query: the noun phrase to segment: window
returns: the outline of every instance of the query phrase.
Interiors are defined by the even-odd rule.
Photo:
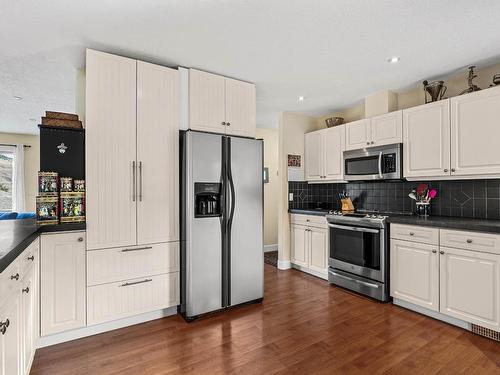
[[[0,211],[13,211],[14,207],[15,194],[14,191],[14,150],[4,146],[0,148]]]

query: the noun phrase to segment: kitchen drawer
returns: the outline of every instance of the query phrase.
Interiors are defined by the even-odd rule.
[[[435,245],[439,245],[439,229],[435,228],[419,226],[415,226],[396,224],[390,224],[390,234],[391,238],[396,239]]]
[[[20,273],[23,278],[25,274],[27,274],[29,270],[32,266],[38,262],[39,250],[39,240],[37,237],[23,252],[19,257],[20,267]]]
[[[0,305],[11,295],[19,288],[20,288],[22,276],[20,273],[20,259],[18,256],[0,275]]]
[[[87,251],[87,285],[89,286],[148,276],[180,271],[179,270],[180,265],[179,242],[173,242],[171,243],[165,243],[99,250]]]
[[[326,217],[324,216],[311,215],[295,214],[291,214],[291,223],[294,224],[306,225],[311,226],[315,226],[326,227],[327,225]]]
[[[488,233],[469,232],[467,231],[450,230],[440,229],[440,242],[441,246],[468,250],[472,250],[489,253],[500,254],[500,235]]]
[[[97,324],[174,306],[179,305],[179,272],[133,279],[119,282],[87,287],[87,321],[88,325]]]

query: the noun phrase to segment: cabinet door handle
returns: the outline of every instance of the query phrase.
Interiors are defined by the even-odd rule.
[[[226,125],[229,126],[232,124],[229,122],[227,122]]]
[[[433,254],[437,253],[437,250],[432,250],[432,253],[435,253]]]
[[[142,178],[142,161],[139,161],[139,201],[143,202],[142,201],[142,185],[143,187]]]
[[[144,247],[136,248],[132,248],[122,249],[121,252],[130,252],[143,250],[152,249],[152,246],[146,246]]]
[[[451,172],[455,172],[455,168],[451,168]]]
[[[226,122],[221,122],[221,125],[226,125]]]
[[[19,280],[20,276],[19,273],[14,274],[16,275],[11,275],[10,278],[12,280],[17,280],[15,281]]]
[[[444,172],[447,173],[448,171],[448,169],[444,169]]]
[[[8,318],[5,322],[0,322],[0,334],[1,332],[3,336],[6,333],[7,329],[8,326],[9,328],[10,322]]]
[[[83,237],[79,237],[78,240],[78,242],[83,242],[84,238],[83,240]]]
[[[120,285],[121,287],[125,287],[140,284],[150,282],[152,282],[152,279],[145,279],[145,280],[133,282],[127,282]]]
[[[133,186],[132,201],[135,202],[136,198],[136,165],[135,161],[132,161],[132,172]]]
[[[469,244],[473,242],[473,240],[472,239],[468,239],[465,241]]]
[[[366,142],[367,145],[370,145],[370,142]]]
[[[22,293],[24,293],[28,294],[30,290],[29,287],[24,288],[26,289],[22,289]]]
[[[34,256],[32,255],[28,257],[27,256],[27,260],[34,261]]]
[[[440,251],[441,256],[442,255],[446,253],[444,251]]]
[[[410,237],[411,236],[414,236],[414,232],[409,232]]]
[[[376,142],[372,141],[371,140],[371,144],[374,144]]]

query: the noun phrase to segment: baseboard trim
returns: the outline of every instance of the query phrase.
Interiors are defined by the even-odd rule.
[[[278,269],[282,270],[286,270],[291,269],[291,262],[289,261],[278,260],[278,265],[277,263]]]
[[[320,278],[324,280],[328,280],[328,274],[321,273],[302,266],[295,264],[293,264],[292,262],[291,267],[305,273],[307,273],[313,276]]]
[[[450,324],[457,326],[466,330],[471,331],[471,324],[465,321],[451,317],[436,311],[430,310],[426,308],[416,305],[406,301],[395,298],[393,298],[393,304],[419,313]]]
[[[272,244],[270,245],[264,245],[264,252],[278,251],[278,244]]]
[[[137,315],[130,317],[86,327],[56,334],[39,338],[37,348],[41,348],[94,335],[142,323],[149,321],[158,319],[177,314],[177,306],[173,306],[173,307]]]

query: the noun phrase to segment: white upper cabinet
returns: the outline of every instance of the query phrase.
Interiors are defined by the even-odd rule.
[[[390,261],[390,280],[391,296],[435,311],[439,311],[439,261],[438,246],[399,240],[391,238]]]
[[[343,162],[343,153],[345,150],[345,125],[338,126],[323,130],[323,145],[324,171],[325,179],[330,180],[343,180],[344,165]]]
[[[250,137],[254,138],[256,129],[256,92],[254,84],[233,79],[197,70],[189,69],[189,129],[218,133],[230,135]]]
[[[498,142],[500,135],[500,87],[492,88],[456,97],[450,98],[451,106],[451,169],[452,175],[477,175],[500,174],[500,149]]]
[[[324,166],[323,138],[323,131],[316,131],[309,133],[305,134],[305,166],[306,180],[317,181],[321,180],[323,178]]]
[[[403,110],[403,154],[404,177],[408,178],[415,177],[425,177],[446,176],[450,176],[450,124],[449,111],[450,101],[448,99]]]
[[[138,61],[137,66],[137,192],[137,245],[179,240],[179,162],[178,137],[179,109],[178,94],[179,90],[178,71],[169,68]]]
[[[226,88],[225,77],[193,69],[189,69],[189,121],[190,129],[220,133],[224,134],[226,130],[225,120],[226,100],[225,92]]]
[[[393,144],[402,142],[402,111],[397,111],[370,118],[357,121],[346,124],[346,142],[345,150],[354,150],[364,148]]]
[[[345,131],[346,137],[345,146],[346,150],[354,150],[368,147],[371,143],[371,138],[370,119],[363,119],[345,124]]]
[[[86,180],[87,210],[86,215],[88,248],[94,249],[118,246],[127,246],[136,244],[135,162],[136,158],[136,60],[126,58],[87,49],[86,74]]]
[[[311,181],[341,181],[343,178],[343,152],[345,149],[345,125],[321,130],[305,134],[305,166],[306,180]]]
[[[496,254],[484,253],[475,251],[463,250],[441,247],[440,266],[440,312],[496,331],[500,331],[500,256]]]
[[[226,117],[225,115],[227,129],[225,134],[232,135],[250,137],[255,138],[256,126],[256,96],[255,85],[253,84],[228,78],[225,78],[226,96]]]
[[[399,110],[371,118],[370,120],[371,128],[371,140],[370,142],[371,146],[379,146],[393,144],[402,142],[402,111]]]

